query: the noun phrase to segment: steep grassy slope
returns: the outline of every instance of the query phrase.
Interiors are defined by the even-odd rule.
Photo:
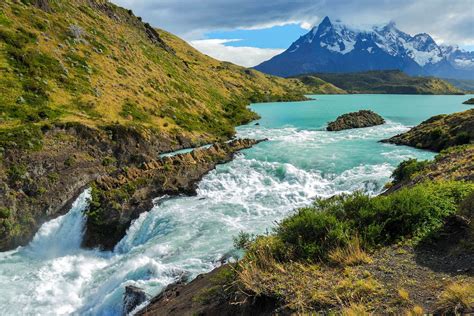
[[[442,115],[434,116],[408,131],[382,141],[400,145],[404,145],[437,151],[442,151],[431,161],[419,161],[412,159],[402,162],[394,172],[393,176],[394,180],[389,187],[387,193],[393,192],[403,187],[412,186],[427,180],[445,180],[474,181],[474,108],[463,112],[455,113],[448,115]]]
[[[1,73],[0,116],[2,128],[54,120],[80,122],[90,126],[98,126],[112,123],[140,125],[171,134],[190,134],[211,139],[232,134],[233,126],[255,117],[245,108],[250,99],[256,101],[301,99],[304,86],[299,82],[267,76],[252,70],[217,61],[202,54],[166,31],[155,30],[128,11],[105,1],[85,0],[62,1],[28,0],[20,2],[8,0],[1,4],[0,26],[0,65]]]
[[[315,74],[317,77],[351,93],[376,93],[399,94],[462,94],[462,92],[449,83],[440,79],[429,77],[411,77],[398,70],[392,71],[375,71],[356,73],[327,73]],[[300,76],[296,78],[304,79],[308,76]]]
[[[474,182],[474,144],[469,145],[455,146],[444,150],[436,156],[434,160],[428,161],[419,161],[415,159],[410,159],[401,163],[394,172],[393,177],[393,182],[387,185],[388,189],[384,194],[388,194],[404,187],[410,187],[428,180],[437,181],[446,180],[469,181]]]

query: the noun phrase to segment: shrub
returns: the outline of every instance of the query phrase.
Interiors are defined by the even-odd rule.
[[[0,207],[0,219],[5,219],[9,217],[10,217],[11,213],[10,209],[4,207]]]
[[[294,253],[297,257],[309,259],[325,257],[328,250],[339,246],[343,246],[347,243],[351,236],[350,227],[347,222],[340,221],[334,213],[309,207],[300,209],[295,215],[285,219],[280,224],[277,229],[277,235],[287,244],[292,246]]]
[[[126,101],[122,107],[122,111],[118,114],[121,116],[125,118],[131,117],[133,119],[139,121],[148,121],[150,118],[148,114],[136,104],[132,102],[128,101]]]
[[[115,164],[117,161],[115,157],[107,156],[108,157],[104,157],[104,159],[102,161],[102,165],[105,166],[109,166]]]
[[[328,259],[330,253],[334,256],[334,249],[348,247],[355,236],[359,236],[361,244],[366,249],[397,242],[405,239],[412,238],[416,241],[424,238],[443,225],[443,219],[457,212],[460,204],[474,189],[474,184],[459,182],[422,183],[412,188],[403,189],[388,196],[382,196],[370,197],[359,192],[348,195],[343,195],[316,201],[313,206],[300,209],[297,213],[283,220],[276,229],[276,237],[282,241],[282,247],[290,249],[294,257],[300,259]]]
[[[70,167],[74,165],[76,161],[74,157],[73,156],[69,156],[64,162],[64,164],[66,167]]]
[[[17,164],[19,165],[14,165],[10,167],[7,171],[7,175],[10,181],[10,182],[15,183],[21,181],[25,178],[27,171],[25,165],[21,164]]]
[[[400,163],[397,168],[396,168],[392,174],[392,178],[393,178],[395,183],[399,183],[403,181],[408,180],[416,173],[424,169],[429,163],[429,161],[419,161],[416,159],[410,159]]]
[[[441,138],[445,133],[443,129],[439,127],[437,127],[430,132],[430,136],[432,140],[437,140]]]
[[[467,196],[462,202],[460,206],[460,215],[464,216],[465,217],[471,221],[474,221],[474,192],[473,192]]]
[[[271,256],[272,259],[277,260],[284,260],[289,259],[290,255],[289,251],[283,242],[278,236],[271,235],[269,236],[263,236],[253,237],[255,239],[251,242],[245,245],[246,249],[246,257],[251,259],[255,259],[261,257],[266,257]]]
[[[458,134],[457,134],[455,139],[455,143],[456,145],[460,145],[469,144],[471,139],[470,134],[466,132],[462,132]]]
[[[255,236],[251,234],[241,231],[237,236],[233,238],[233,243],[235,248],[238,249],[244,250],[248,249],[251,244],[255,239]]]

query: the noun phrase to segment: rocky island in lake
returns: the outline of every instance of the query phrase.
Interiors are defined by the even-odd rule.
[[[369,127],[384,124],[385,120],[381,116],[370,110],[359,110],[361,111],[344,114],[340,116],[334,121],[328,123],[327,130],[330,131],[339,131],[348,129]]]
[[[474,104],[474,98],[471,98],[463,102],[463,104],[472,105]]]

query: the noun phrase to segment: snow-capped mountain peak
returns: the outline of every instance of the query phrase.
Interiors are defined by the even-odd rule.
[[[474,52],[466,52],[452,46],[439,46],[428,33],[420,33],[412,36],[398,29],[394,21],[387,23],[389,24],[367,27],[355,27],[344,24],[338,20],[334,22],[326,16],[320,24],[312,28],[306,35],[302,36],[296,41],[283,53],[256,67],[256,69],[273,74],[289,75],[312,72],[338,72],[395,69],[404,70],[412,74],[435,75],[449,77],[458,77],[474,79]],[[285,66],[283,60],[290,64],[293,69],[280,69]],[[273,64],[276,59],[279,64]]]

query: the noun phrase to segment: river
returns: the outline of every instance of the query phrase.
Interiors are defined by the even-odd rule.
[[[356,95],[316,95],[314,101],[256,104],[251,107],[262,116],[257,126],[253,123],[238,128],[238,137],[270,139],[237,155],[233,161],[219,166],[203,178],[199,185],[197,197],[157,197],[156,206],[135,221],[113,252],[80,249],[80,245],[84,230],[83,210],[87,207],[89,191],[83,192],[68,213],[44,224],[29,245],[12,251],[0,253],[0,315],[57,315],[70,314],[93,315],[119,315],[122,310],[122,298],[125,285],[135,285],[144,289],[151,297],[183,275],[195,276],[213,269],[222,258],[240,255],[233,248],[232,238],[242,231],[253,233],[264,233],[271,230],[275,223],[297,208],[309,204],[315,197],[327,197],[338,193],[362,190],[370,194],[380,193],[398,163],[408,158],[431,159],[435,153],[380,143],[379,140],[405,131],[433,115],[460,111],[470,108],[461,102],[473,96]],[[324,131],[326,123],[341,114],[359,109],[371,109],[383,116],[388,122],[380,126],[336,132]]]

